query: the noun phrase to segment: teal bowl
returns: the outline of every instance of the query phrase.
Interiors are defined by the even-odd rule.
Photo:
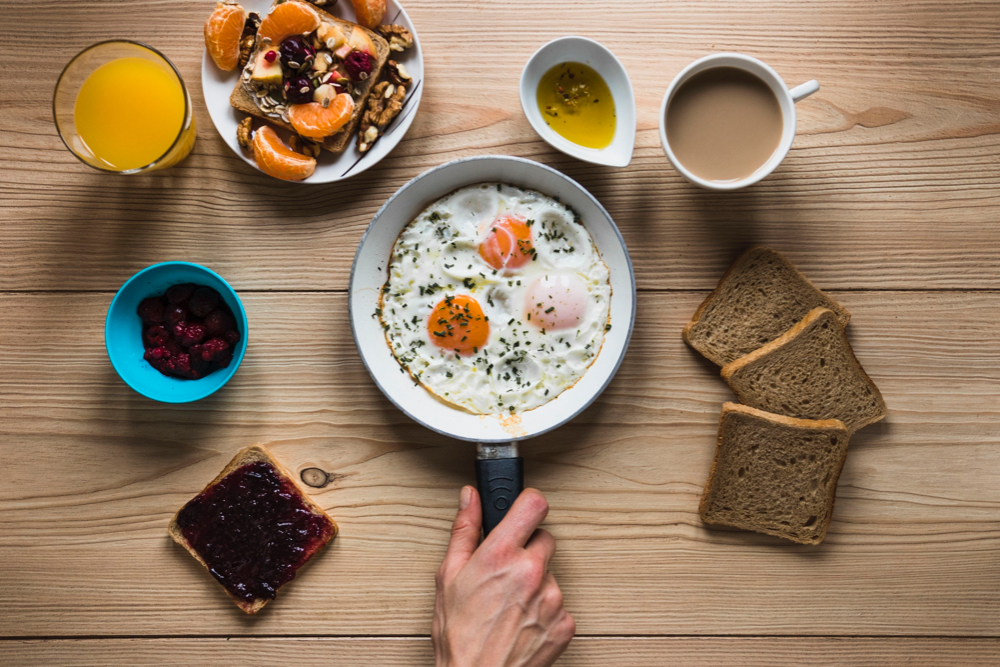
[[[206,267],[186,262],[165,262],[150,266],[131,277],[119,290],[112,301],[108,311],[105,329],[105,343],[111,363],[122,380],[137,392],[153,400],[168,403],[184,403],[196,401],[210,395],[227,383],[239,367],[246,351],[248,336],[248,325],[245,310],[237,294],[223,278]],[[143,358],[142,324],[137,312],[138,305],[145,298],[162,294],[171,286],[183,283],[195,283],[213,288],[219,293],[234,315],[241,337],[229,366],[197,380],[179,379],[163,375]]]

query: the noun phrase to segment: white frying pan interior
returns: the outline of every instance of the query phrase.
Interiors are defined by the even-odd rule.
[[[400,188],[375,215],[358,248],[350,280],[349,305],[352,330],[360,355],[375,382],[392,403],[414,420],[445,436],[484,443],[506,443],[540,435],[574,418],[599,395],[615,375],[627,349],[635,318],[635,281],[630,258],[617,227],[602,205],[578,183],[550,167],[526,159],[507,156],[484,156],[456,160],[427,171]],[[578,382],[549,403],[519,415],[506,417],[474,415],[438,400],[402,371],[386,342],[379,318],[373,316],[378,303],[379,293],[387,278],[387,267],[394,243],[401,230],[432,202],[460,188],[482,182],[498,182],[533,189],[560,200],[577,211],[609,268],[612,291],[609,330],[597,360]]]

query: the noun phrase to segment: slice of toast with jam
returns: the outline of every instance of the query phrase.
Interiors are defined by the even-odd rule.
[[[297,572],[320,549],[337,534],[337,525],[297,484],[290,473],[259,444],[242,449],[207,487],[179,510],[169,525],[168,532],[177,543],[183,546],[218,580],[240,609],[249,614],[254,614],[275,597],[278,588],[294,578]]]

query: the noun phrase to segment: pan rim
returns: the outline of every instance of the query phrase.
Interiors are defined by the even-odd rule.
[[[443,436],[476,443],[491,444],[518,442],[542,435],[562,426],[576,418],[594,403],[615,377],[626,355],[634,328],[637,306],[635,273],[627,246],[615,221],[597,198],[573,178],[547,165],[521,157],[502,155],[488,155],[459,158],[433,167],[416,176],[397,189],[374,214],[357,247],[349,278],[348,307],[350,326],[355,345],[368,374],[379,389],[394,406],[413,421],[430,430]],[[477,161],[500,161],[520,163],[535,168],[540,168],[565,181],[588,199],[601,213],[610,225],[624,256],[624,266],[628,273],[631,302],[628,324],[621,349],[604,381],[571,413],[553,424],[521,435],[497,438],[468,437],[444,430],[424,419],[413,414],[397,399],[395,390],[386,388],[376,375],[366,355],[366,346],[361,343],[355,323],[354,303],[355,283],[360,257],[373,229],[393,202],[416,183],[431,176],[437,172],[457,165]],[[437,197],[445,196],[448,192],[441,192]],[[535,409],[542,409],[551,402]]]

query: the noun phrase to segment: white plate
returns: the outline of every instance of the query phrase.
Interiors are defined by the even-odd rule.
[[[352,270],[349,292],[350,318],[355,341],[366,367],[381,390],[397,407],[420,424],[445,435],[480,442],[508,442],[539,435],[572,419],[597,398],[614,376],[627,349],[635,319],[635,283],[631,262],[623,240],[610,215],[588,191],[567,176],[547,166],[526,159],[506,156],[484,156],[460,159],[429,170],[400,188],[377,212],[359,246]],[[483,182],[499,182],[532,189],[551,196],[574,209],[591,235],[609,269],[612,289],[609,330],[597,359],[577,383],[546,404],[513,417],[475,415],[438,400],[404,373],[390,350],[379,319],[374,316],[381,288],[387,280],[388,263],[397,236],[426,206],[461,187]]]
[[[413,36],[414,46],[402,53],[391,52],[389,57],[404,65],[413,79],[401,112],[392,122],[386,132],[367,153],[362,154],[357,150],[356,139],[352,139],[347,149],[339,154],[322,151],[314,174],[300,183],[328,183],[345,179],[362,172],[379,162],[399,143],[412,123],[420,103],[424,71],[422,53],[417,33],[404,9],[396,0],[388,0],[384,23],[395,23],[407,28]],[[215,127],[232,150],[249,164],[256,168],[252,153],[241,148],[236,141],[237,124],[246,115],[230,107],[229,100],[241,73],[239,67],[231,72],[224,72],[215,65],[206,50],[203,54],[202,67],[202,85],[204,98]],[[356,20],[350,0],[341,0],[328,10],[331,14],[349,21]],[[249,12],[256,12],[263,18],[273,3],[269,0],[241,0],[240,4]],[[283,139],[287,140],[289,132],[276,128]]]

